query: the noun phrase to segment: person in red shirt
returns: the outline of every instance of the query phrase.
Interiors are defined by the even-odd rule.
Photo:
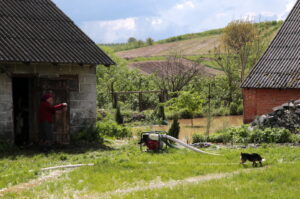
[[[65,103],[59,104],[54,106],[54,98],[52,94],[45,94],[41,99],[41,101],[39,109],[39,116],[40,136],[41,140],[40,144],[46,146],[48,146],[52,144],[53,140],[53,124],[54,122],[53,117],[56,111],[58,110],[62,110],[66,111],[68,106],[67,103]]]

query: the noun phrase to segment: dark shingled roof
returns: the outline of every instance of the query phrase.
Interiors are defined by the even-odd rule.
[[[283,25],[265,53],[260,60],[252,70],[249,75],[243,83],[241,87],[244,88],[276,88],[280,89],[295,88],[300,88],[300,0],[298,0],[296,4]]]
[[[113,65],[114,63],[91,39],[87,36],[50,0],[0,0],[0,62],[31,62],[40,63],[44,62],[49,63],[74,64],[94,64]]]

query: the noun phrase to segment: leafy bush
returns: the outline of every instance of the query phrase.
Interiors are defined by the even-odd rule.
[[[92,125],[87,128],[85,128],[81,130],[77,133],[73,135],[72,136],[72,142],[75,143],[85,142],[92,143],[103,143],[104,140],[100,134],[99,129],[93,125]]]
[[[296,136],[289,131],[290,130],[279,128],[275,128],[257,129],[253,131],[248,130],[248,126],[241,126],[243,127],[235,128],[231,128],[222,130],[215,134],[209,137],[207,141],[217,143],[241,143],[245,144],[250,143],[291,143],[296,141]]]
[[[97,112],[97,121],[100,121],[106,119],[107,117],[111,117],[110,113],[107,111],[103,109],[98,109]]]
[[[229,111],[228,107],[222,106],[221,107],[213,109],[213,115],[216,116],[225,116],[230,115],[230,109]]]
[[[119,125],[115,122],[111,121],[108,121],[104,122],[98,122],[96,126],[97,130],[100,135],[105,136],[117,138],[122,138],[131,137],[132,135],[130,129],[129,129],[126,127]]]
[[[238,106],[237,113],[238,115],[242,115],[244,111],[243,112],[244,109],[243,104],[241,104]]]
[[[238,105],[234,102],[233,101],[230,105],[230,115],[238,115]]]
[[[104,138],[105,136],[119,139],[120,138],[130,137],[131,135],[131,131],[127,128],[117,124],[116,122],[112,121],[102,121],[96,123],[96,126],[91,126],[80,131],[72,136],[72,142],[75,143],[87,142],[90,143],[102,143],[104,142]]]
[[[193,117],[193,113],[186,109],[185,109],[181,111],[180,114],[180,118],[185,119],[191,119]]]
[[[195,134],[193,136],[193,143],[205,142],[220,143],[225,143],[223,144],[229,143],[233,141],[233,137],[232,134],[228,133],[223,133],[221,134],[214,134],[208,137],[204,136],[205,135]]]
[[[267,128],[263,130],[259,130],[259,129],[252,132],[251,137],[251,142],[256,143],[284,143],[295,142],[296,140],[296,136],[289,131],[288,129],[278,128]]]
[[[212,135],[209,137],[207,139],[208,142],[217,143],[224,143],[224,144],[228,143],[226,138],[228,138],[228,134],[216,134]],[[231,138],[230,140],[232,140]]]
[[[193,134],[192,139],[192,143],[197,143],[206,142],[207,141],[207,137],[203,135],[199,134]]]

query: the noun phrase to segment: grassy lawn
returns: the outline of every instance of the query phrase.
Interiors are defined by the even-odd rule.
[[[9,153],[0,154],[0,190],[6,187],[18,184],[33,179],[37,178],[41,175],[40,169],[58,165],[79,164],[84,163],[87,161],[92,160],[91,151],[95,150],[92,148],[87,148],[81,149],[76,148],[74,149],[66,149],[59,152],[51,152],[47,154],[36,152],[38,151],[13,151]]]
[[[112,150],[91,150],[76,154],[64,153],[51,153],[46,156],[42,154],[38,154],[31,156],[18,155],[13,158],[9,157],[1,159],[0,170],[0,182],[2,188],[25,181],[32,178],[38,178],[41,174],[39,168],[56,165],[75,163],[95,163],[94,167],[83,167],[62,175],[59,179],[51,180],[33,188],[17,193],[8,193],[2,198],[76,198],[86,196],[94,196],[91,198],[99,198],[105,193],[108,198],[297,198],[300,173],[300,148],[277,146],[268,146],[257,149],[210,149],[213,151],[222,154],[222,156],[212,156],[199,154],[184,150],[171,150],[167,153],[157,154],[142,153],[134,142]],[[173,180],[182,180],[187,178],[211,174],[232,172],[250,170],[229,178],[207,181],[207,182],[182,185],[154,190],[139,191],[125,194],[106,194],[119,189],[126,189],[134,187],[144,187],[154,183],[164,183]],[[241,151],[250,152],[258,152],[267,160],[263,169],[253,169],[249,162],[245,167],[239,164],[239,155]],[[11,174],[3,179],[2,175]]]

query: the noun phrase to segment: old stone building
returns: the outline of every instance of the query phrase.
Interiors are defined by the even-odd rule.
[[[112,60],[90,39],[50,0],[11,0],[7,1],[0,1],[0,140],[10,141],[19,144],[38,141],[38,109],[41,96],[45,93],[52,92],[55,96],[56,103],[66,102],[70,105],[67,113],[57,112],[55,118],[55,140],[59,143],[69,143],[70,139],[70,134],[75,133],[80,129],[93,124],[96,119],[96,65],[101,64],[107,66],[115,64]]]
[[[268,113],[272,111],[272,108],[278,106],[291,100],[296,100],[300,99],[300,0],[298,0],[294,7],[276,36],[265,53],[257,64],[252,70],[242,85],[244,98],[244,122],[251,122],[256,116]]]

